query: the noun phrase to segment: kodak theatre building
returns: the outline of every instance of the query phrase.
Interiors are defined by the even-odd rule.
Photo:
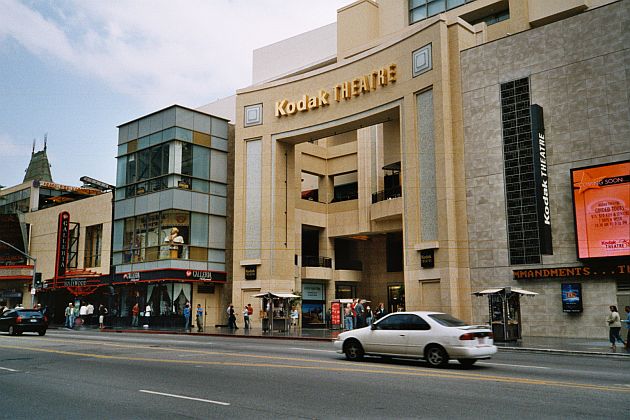
[[[623,276],[610,274],[627,253],[624,248],[599,260],[609,273],[580,279],[566,272],[562,279],[542,269],[592,268],[592,261],[578,255],[572,180],[581,168],[605,166],[613,178],[627,176],[628,142],[628,2],[512,0],[440,1],[382,1],[360,0],[339,9],[336,23],[254,51],[254,85],[237,91],[235,137],[233,277],[232,299],[236,309],[250,302],[261,310],[256,294],[268,291],[299,294],[302,327],[324,325],[333,300],[365,298],[374,309],[381,301],[388,310],[440,310],[470,321],[488,323],[496,298],[510,299],[513,289],[539,294],[516,303],[502,302],[503,323],[517,326],[519,335],[607,334],[603,321],[607,305],[625,300]],[[581,292],[591,291],[581,313],[564,313],[560,290],[564,284],[582,284]],[[615,246],[624,246],[623,226],[617,238],[601,236]],[[628,222],[628,202],[615,204],[621,217]],[[629,197],[619,182],[619,202]],[[571,332],[545,327],[571,325]]]

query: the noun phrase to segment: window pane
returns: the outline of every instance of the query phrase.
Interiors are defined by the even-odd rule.
[[[199,213],[191,213],[191,235],[190,244],[195,246],[208,247],[208,215]]]
[[[162,170],[162,148],[158,146],[159,147],[154,147],[150,149],[150,177],[154,177],[162,175],[163,171]]]
[[[134,183],[136,180],[136,155],[134,154],[128,157],[127,163],[126,178],[126,182],[127,184]]]
[[[193,168],[192,175],[196,177],[207,179],[209,178],[210,164],[210,149],[205,148],[197,146],[193,146]]]
[[[410,0],[410,9],[413,9],[421,5],[424,5],[426,2],[426,0]]]
[[[445,11],[446,7],[445,0],[432,0],[428,5],[428,16],[433,16],[440,13]]]
[[[182,146],[182,166],[181,173],[184,175],[192,175],[193,169],[193,145],[184,143]]]
[[[138,161],[138,166],[137,180],[141,180],[149,178],[149,158],[150,160],[149,150],[144,150],[137,153]]]
[[[193,136],[192,131],[178,127],[176,127],[176,139],[181,140],[187,142],[192,142]]]
[[[426,6],[421,6],[411,10],[410,15],[410,23],[414,23],[424,19],[427,17]]]
[[[447,5],[448,9],[450,9],[462,5],[467,1],[463,0],[447,0]]]

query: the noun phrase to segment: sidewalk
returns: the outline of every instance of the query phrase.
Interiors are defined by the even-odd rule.
[[[523,351],[562,354],[574,354],[604,356],[630,359],[630,354],[619,343],[615,353],[610,348],[610,342],[604,338],[587,339],[583,338],[537,337],[526,337],[515,342],[495,342],[500,351]],[[194,328],[189,332],[179,328],[114,328],[108,327],[101,332],[106,333],[170,334],[175,334],[201,336],[218,336],[252,338],[285,339],[297,339],[329,342],[334,340],[341,331],[324,329],[301,329],[297,331],[283,332],[265,332],[260,328],[230,330],[226,327],[214,327],[204,328],[204,332],[198,332]],[[76,331],[85,331],[89,330],[100,331],[95,327],[78,327]],[[57,329],[65,329],[62,325]]]

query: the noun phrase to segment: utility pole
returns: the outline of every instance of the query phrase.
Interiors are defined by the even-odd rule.
[[[31,307],[34,307],[34,300],[35,296],[34,289],[35,291],[36,274],[36,270],[37,258],[31,256],[20,250],[14,246],[2,240],[0,240],[0,244],[1,243],[9,247],[18,252],[27,258],[33,261],[33,273],[32,278],[31,303]]]

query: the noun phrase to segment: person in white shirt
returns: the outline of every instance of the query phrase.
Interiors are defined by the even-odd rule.
[[[151,304],[147,304],[144,312],[145,322],[143,326],[144,328],[148,328],[149,326],[149,319],[151,315],[152,309],[150,305]]]
[[[88,325],[91,325],[92,323],[94,311],[94,306],[90,303],[88,303],[86,307],[87,315],[87,321]]]
[[[81,323],[84,324],[86,323],[87,317],[87,307],[85,304],[85,302],[82,302],[79,311],[79,318],[81,319]]]

